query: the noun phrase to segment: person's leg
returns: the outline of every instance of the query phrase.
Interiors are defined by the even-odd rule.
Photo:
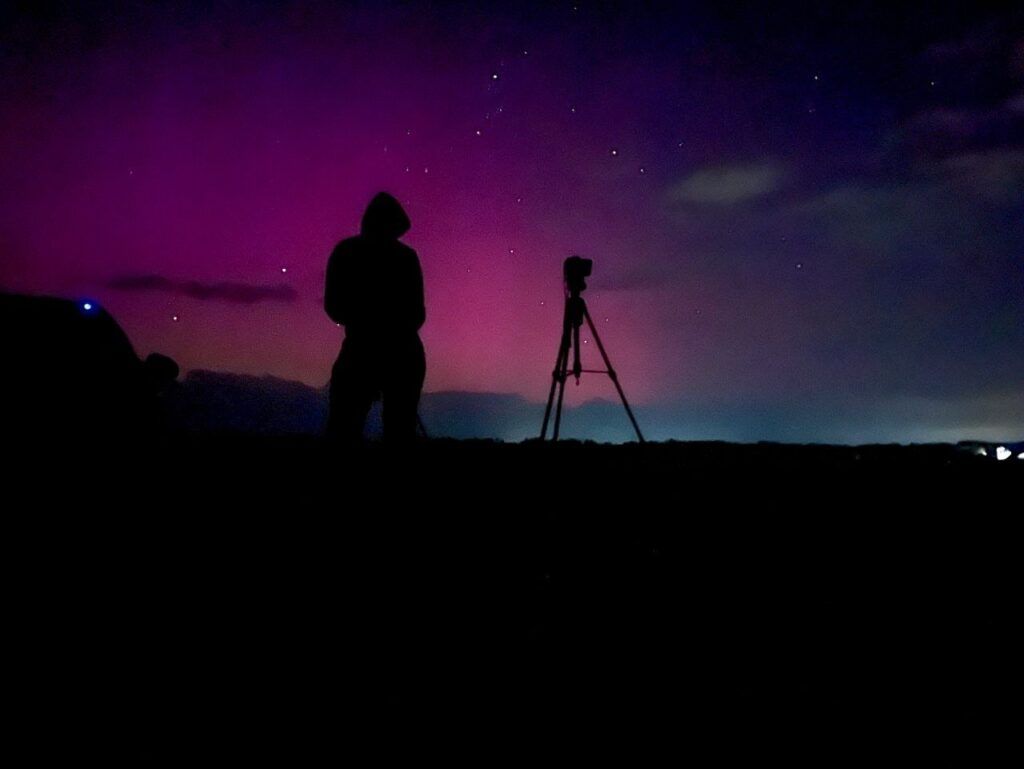
[[[371,373],[368,369],[368,362],[360,360],[361,356],[354,354],[351,348],[343,345],[341,353],[333,366],[329,392],[329,403],[327,427],[327,436],[332,443],[344,446],[358,445],[362,441],[365,422],[375,396]]]
[[[386,443],[394,445],[411,443],[416,437],[418,405],[425,376],[425,358],[422,345],[418,337],[409,342],[401,348],[394,350],[383,392],[383,411],[382,415],[384,439]]]

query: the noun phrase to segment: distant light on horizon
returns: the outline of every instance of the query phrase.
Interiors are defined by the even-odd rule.
[[[996,457],[998,461],[1002,461],[1008,459],[1012,456],[1012,452],[1003,446],[998,446],[996,449]]]

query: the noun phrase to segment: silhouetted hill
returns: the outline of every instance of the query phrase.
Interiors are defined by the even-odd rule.
[[[269,376],[261,377],[200,370],[191,372],[165,396],[171,427],[191,432],[235,432],[265,435],[314,435],[322,432],[327,412],[327,388],[315,388],[302,383]],[[423,394],[419,413],[431,437],[521,440],[538,435],[544,407],[513,394],[449,391]],[[602,421],[624,421],[620,405],[596,401],[577,409],[590,425]],[[380,416],[378,403],[372,411],[367,423],[367,432],[371,437],[380,434]]]
[[[926,413],[908,412],[894,404],[895,422],[881,427],[880,416],[889,413],[865,403],[863,411],[847,410],[842,417],[849,427],[823,433],[813,427],[827,403],[754,403],[750,404],[682,402],[675,405],[640,405],[634,410],[648,440],[723,440],[745,444],[765,440],[787,443],[939,443],[996,434],[978,443],[990,447],[1016,445],[1015,412],[1008,414],[1006,432],[989,428],[976,415],[963,414],[981,425],[978,436],[946,428],[939,417],[932,426]],[[269,376],[259,377],[195,369],[165,395],[172,428],[189,432],[230,432],[260,435],[320,435],[326,419],[327,389]],[[420,414],[430,437],[494,439],[515,442],[538,436],[545,406],[514,394],[451,391],[423,393]],[[635,435],[618,401],[596,398],[579,405],[566,405],[562,425],[562,437],[617,443],[634,441]],[[380,435],[379,403],[367,419],[367,435]]]
[[[301,383],[269,376],[261,377],[200,370],[192,371],[165,395],[169,422],[174,429],[201,432],[237,432],[269,435],[314,434],[322,430],[326,414],[326,392]]]

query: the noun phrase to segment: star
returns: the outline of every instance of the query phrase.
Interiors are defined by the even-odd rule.
[[[482,134],[480,130],[478,128],[475,132],[476,136],[481,136]]]
[[[179,316],[177,315],[172,315],[172,322],[178,322],[179,320]]]
[[[283,273],[287,273],[287,267],[281,267],[281,272]]]
[[[640,167],[639,172],[642,175],[646,174],[646,168],[644,167]]]
[[[496,81],[500,78],[499,77],[498,73],[493,73],[491,76],[492,81]]]
[[[612,148],[609,153],[613,156],[617,156],[618,155],[618,151],[616,148]]]

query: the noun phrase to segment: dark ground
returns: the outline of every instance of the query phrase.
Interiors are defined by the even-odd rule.
[[[572,756],[623,749],[633,762],[666,741],[674,759],[701,765],[919,763],[982,766],[1017,722],[1020,590],[1017,526],[1024,461],[993,462],[947,446],[843,448],[729,444],[557,445],[435,442],[397,457],[377,445],[355,455],[334,455],[315,439],[190,438],[121,458],[89,445],[17,459],[8,485],[9,611],[9,673],[25,690],[19,720],[41,759],[54,752],[135,765],[250,759],[295,765],[343,761],[369,745],[380,763],[394,750],[449,756],[471,750],[480,764],[526,750],[534,763],[566,754],[529,749],[555,735]]]

